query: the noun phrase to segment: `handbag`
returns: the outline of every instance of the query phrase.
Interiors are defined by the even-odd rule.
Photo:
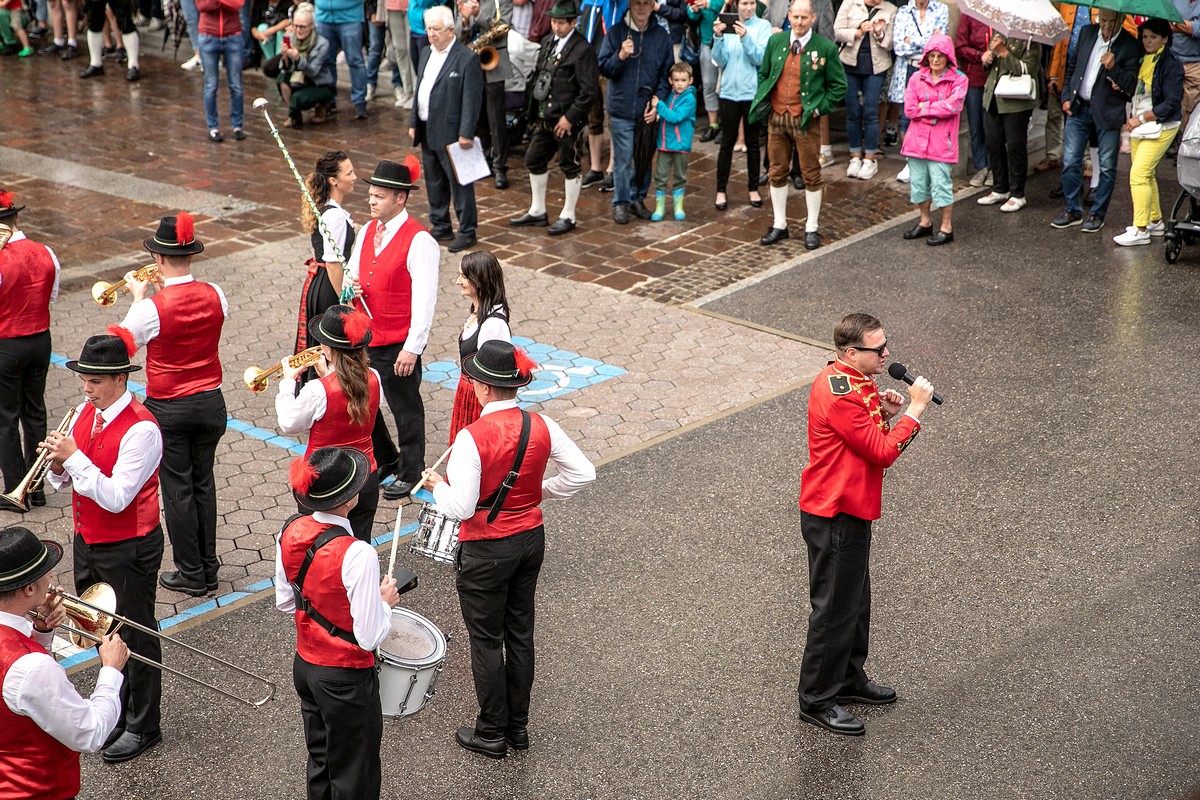
[[[1020,75],[1004,75],[999,77],[994,89],[994,97],[1018,100],[1034,100],[1036,96],[1036,87],[1032,76],[1028,74],[1026,67],[1022,62]]]
[[[1130,137],[1134,139],[1145,140],[1155,140],[1160,138],[1163,130],[1162,124],[1156,121],[1151,121],[1140,124],[1131,130]]]

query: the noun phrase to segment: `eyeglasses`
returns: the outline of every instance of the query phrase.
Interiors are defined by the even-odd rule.
[[[852,345],[849,349],[855,349],[861,351],[865,351],[874,352],[878,357],[883,358],[883,354],[887,347],[887,340],[885,339],[884,343],[880,346],[875,348],[867,347],[860,345]]]
[[[307,30],[313,26],[310,24],[299,24],[293,23],[292,27],[294,30],[298,31]]]

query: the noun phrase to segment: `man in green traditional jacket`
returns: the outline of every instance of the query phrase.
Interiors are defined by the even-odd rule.
[[[774,214],[773,225],[759,243],[770,245],[789,238],[786,209],[788,190],[788,172],[793,144],[797,151],[805,184],[807,212],[805,246],[809,250],[816,250],[822,242],[818,227],[822,195],[819,118],[830,114],[845,95],[847,86],[844,70],[835,43],[812,32],[815,17],[811,0],[794,0],[788,14],[791,30],[774,34],[769,40],[759,70],[759,85],[750,113],[751,123],[767,117],[770,191]]]

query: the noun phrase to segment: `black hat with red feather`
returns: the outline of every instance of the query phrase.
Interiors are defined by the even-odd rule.
[[[368,346],[372,338],[369,317],[361,311],[346,305],[335,305],[326,310],[323,315],[310,321],[308,327],[310,336],[320,343],[339,350],[353,350]]]
[[[488,340],[481,345],[476,353],[469,355],[463,359],[461,371],[474,381],[495,387],[506,388],[516,388],[528,385],[533,380],[533,372],[538,365],[521,349],[504,340]]]
[[[0,191],[0,220],[16,215],[26,207],[24,206],[17,206],[14,195],[10,192],[6,191]]]
[[[192,215],[186,212],[181,212],[175,216],[162,218],[154,237],[144,240],[144,247],[150,252],[168,256],[186,256],[198,254],[203,251],[204,245],[195,238],[194,221]]]
[[[410,154],[400,163],[387,160],[380,161],[371,177],[366,179],[367,184],[403,191],[411,191],[421,188],[416,183],[420,176],[420,160]]]
[[[368,458],[362,451],[352,447],[322,447],[302,458],[294,459],[289,471],[289,482],[295,498],[300,505],[313,511],[327,511],[345,504],[360,491],[371,473]]]

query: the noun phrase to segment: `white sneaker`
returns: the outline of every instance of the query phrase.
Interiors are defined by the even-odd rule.
[[[993,191],[977,199],[977,204],[985,206],[995,205],[1007,201],[1011,196],[1007,193],[1000,193]]]
[[[910,179],[910,175],[909,168],[907,164],[901,170],[896,176],[896,180],[902,183],[909,183]]]
[[[366,91],[365,101],[369,102],[375,97],[376,93],[376,87],[368,84]]]
[[[1141,230],[1135,226],[1128,226],[1123,234],[1113,237],[1113,241],[1118,245],[1123,246],[1128,246],[1147,245],[1151,243],[1151,238],[1150,233],[1146,230]]]
[[[984,186],[985,182],[989,176],[990,170],[987,168],[983,168],[976,173],[969,181],[969,185],[976,188]]]
[[[1026,197],[1011,197],[1000,207],[1002,212],[1010,213],[1019,211],[1026,206],[1027,202]]]
[[[857,156],[855,156],[850,159],[846,172],[846,177],[851,178],[858,178],[859,176],[861,167],[863,166],[864,160]]]
[[[388,57],[384,56],[381,60],[378,70],[381,72],[391,71],[392,67],[392,63]]]
[[[986,187],[990,187],[994,185],[994,175],[990,169],[987,171],[987,175],[983,185]]]
[[[399,93],[394,104],[396,108],[412,108],[413,103],[414,101],[412,95],[403,94],[401,90],[397,90]]]
[[[1166,229],[1165,223],[1161,220],[1150,222],[1145,231],[1152,237],[1160,237],[1165,235]]]
[[[837,163],[836,158],[831,154],[827,154],[821,153],[819,156],[819,164],[821,169],[825,169]]]
[[[195,54],[191,58],[180,64],[181,68],[187,71],[194,71],[198,69],[202,69],[202,63],[199,54]]]
[[[879,168],[877,160],[865,159],[859,172],[857,177],[861,180],[869,180],[876,176]]]
[[[165,26],[164,20],[159,18],[152,18],[149,23],[147,30],[154,31],[162,30]]]

